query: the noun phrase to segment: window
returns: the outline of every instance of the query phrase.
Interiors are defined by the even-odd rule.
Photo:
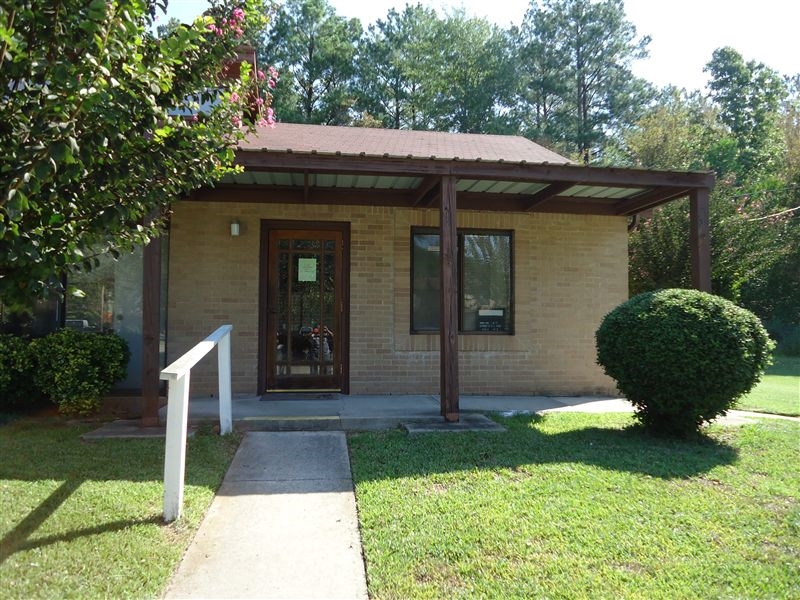
[[[65,326],[89,332],[115,332],[125,339],[131,352],[126,378],[113,386],[117,390],[139,390],[142,383],[143,313],[144,292],[143,277],[143,247],[137,247],[131,254],[123,254],[117,261],[109,255],[100,256],[99,265],[87,272],[76,271],[68,276],[67,283],[81,290],[83,297],[68,295],[65,305]],[[168,236],[164,235],[162,239],[160,330],[160,365],[166,366],[166,307],[168,264]]]
[[[513,333],[512,250],[512,233],[506,231],[460,230],[458,235],[459,331],[467,333]],[[433,229],[413,228],[412,233],[412,288],[411,327],[412,333],[438,332],[440,321],[440,247],[438,230]]]

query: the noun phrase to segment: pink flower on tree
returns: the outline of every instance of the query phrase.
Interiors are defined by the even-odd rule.
[[[279,73],[273,65],[268,68],[269,76],[268,86],[272,89],[276,88],[277,81],[279,78]]]
[[[267,108],[266,116],[259,119],[258,123],[257,123],[259,127],[266,127],[275,128],[275,123],[274,112],[272,108]]]
[[[245,14],[242,8],[238,8],[234,9],[232,13],[233,20],[239,21],[240,22],[244,21],[245,18]]]
[[[230,97],[231,102],[237,103],[238,101],[239,103],[240,98],[239,94],[235,92],[233,92]]]
[[[234,115],[231,120],[233,125],[236,127],[240,127],[242,123],[241,117],[237,116],[239,115]]]

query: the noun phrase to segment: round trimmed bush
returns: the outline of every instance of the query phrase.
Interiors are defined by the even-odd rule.
[[[115,382],[124,378],[130,355],[127,342],[117,334],[106,334],[81,332],[67,327],[31,343],[36,362],[35,383],[42,393],[58,405],[59,411],[68,415],[88,415],[98,410],[103,396],[109,391]]]
[[[668,289],[635,296],[606,315],[596,334],[597,360],[607,374],[615,380],[619,389],[634,406],[639,421],[647,428],[661,433],[684,436],[697,432],[702,424],[726,413],[738,399],[755,385],[769,362],[774,345],[760,321],[754,314],[720,297],[694,290]]]

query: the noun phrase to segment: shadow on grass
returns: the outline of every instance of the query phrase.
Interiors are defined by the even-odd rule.
[[[164,452],[164,439],[115,439],[85,442],[79,436],[90,428],[55,422],[39,422],[22,419],[0,426],[0,481],[60,482],[59,486],[0,539],[0,565],[16,552],[83,537],[121,530],[140,524],[162,523],[160,516],[129,520],[122,519],[71,530],[58,535],[31,540],[31,536],[67,501],[84,482],[95,481],[162,482],[163,478]],[[221,474],[232,453],[220,452],[219,436],[203,435],[190,439],[187,453],[186,484],[217,489],[221,481]],[[87,521],[92,516],[87,511]]]
[[[62,534],[49,536],[33,540],[29,539],[35,532],[80,486],[82,482],[77,480],[66,480],[56,490],[35,509],[31,512],[0,540],[0,565],[16,552],[34,549],[61,542],[68,542],[83,537],[123,530],[141,524],[162,524],[161,518],[155,516],[145,519],[138,519],[120,520],[66,532]]]
[[[530,464],[580,463],[610,470],[637,473],[664,479],[686,478],[707,472],[715,467],[735,463],[738,458],[737,449],[706,436],[693,440],[675,440],[653,437],[634,425],[618,428],[589,427],[550,432],[541,426],[548,416],[520,415],[512,418],[495,418],[509,429],[506,433],[455,433],[409,436],[399,432],[350,436],[354,480],[363,481],[470,470],[514,468]]]

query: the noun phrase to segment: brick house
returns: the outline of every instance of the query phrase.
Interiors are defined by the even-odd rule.
[[[143,379],[145,421],[157,410],[159,355],[165,332],[167,363],[175,359],[221,324],[232,323],[233,392],[253,395],[289,390],[325,390],[351,394],[441,394],[443,416],[457,419],[459,394],[528,394],[565,395],[615,393],[614,385],[595,363],[594,333],[605,313],[628,298],[627,226],[632,215],[677,198],[690,197],[692,212],[691,246],[695,287],[710,290],[708,195],[714,179],[709,173],[652,171],[580,166],[522,137],[279,124],[275,129],[261,131],[241,145],[236,160],[245,169],[215,188],[200,190],[173,205],[168,245],[156,241],[144,250]],[[216,390],[216,365],[204,360],[192,373],[192,394],[208,394]],[[166,314],[166,331],[159,335],[160,312]]]

